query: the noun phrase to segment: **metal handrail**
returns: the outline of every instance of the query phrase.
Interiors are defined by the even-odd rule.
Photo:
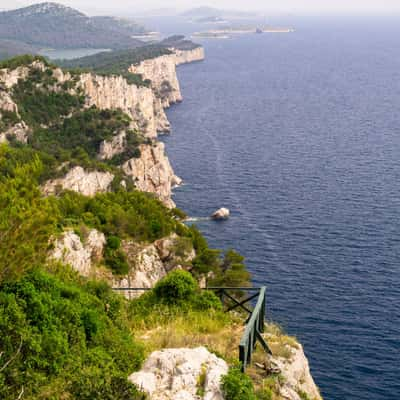
[[[253,310],[247,323],[239,345],[239,360],[241,364],[242,371],[244,372],[248,364],[251,362],[252,354],[256,346],[257,341],[261,344],[265,351],[272,354],[267,344],[261,335],[264,331],[264,326],[266,303],[266,286],[260,288],[257,302]]]

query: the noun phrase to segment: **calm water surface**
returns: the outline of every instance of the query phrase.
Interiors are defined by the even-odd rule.
[[[232,218],[224,223],[198,222],[213,247],[225,248],[234,247],[245,255],[256,285],[268,284],[268,316],[279,322],[292,334],[297,335],[305,347],[315,379],[327,400],[400,400],[400,53],[400,20],[388,19],[366,21],[308,21],[298,25],[294,34],[251,35],[229,40],[204,41],[207,57],[205,62],[179,67],[179,75],[185,102],[171,108],[168,113],[174,133],[165,139],[169,156],[176,171],[187,183],[175,193],[176,204],[193,216],[207,216],[218,207],[225,206],[232,210]]]

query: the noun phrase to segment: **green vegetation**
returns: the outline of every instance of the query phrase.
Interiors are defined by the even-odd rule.
[[[121,240],[116,236],[109,236],[107,239],[104,258],[107,266],[110,267],[115,274],[122,275],[129,273],[129,266],[127,262],[126,256],[121,249]]]
[[[230,400],[257,400],[254,390],[252,381],[246,374],[242,373],[239,366],[234,366],[229,369],[228,374],[222,377],[222,387],[225,397]]]
[[[107,285],[92,282],[84,284],[64,270],[55,275],[37,269],[29,273],[17,282],[2,284],[0,290],[0,345],[2,351],[2,367],[0,371],[0,397],[6,399],[16,398],[22,391],[25,399],[76,398],[82,399],[137,400],[145,398],[127,380],[128,375],[139,368],[143,359],[143,348],[131,337],[125,310],[125,304],[121,297],[115,295]]]
[[[48,125],[56,122],[67,115],[83,106],[84,100],[83,96],[75,95],[61,89],[61,85],[57,84],[57,80],[53,76],[52,68],[45,69],[44,71],[36,68],[32,68],[29,73],[27,79],[20,79],[13,89],[13,99],[18,104],[20,116],[29,126],[34,127],[43,124]],[[11,64],[19,61],[15,61],[11,60]]]
[[[42,62],[46,65],[48,65],[47,61],[44,57],[35,55],[20,55],[0,62],[0,69],[8,68],[9,69],[15,69],[21,66],[25,66],[30,64],[34,62],[34,61],[38,61]]]
[[[0,134],[3,130],[4,131],[13,126],[20,121],[17,114],[14,112],[6,110],[1,110],[0,113]]]
[[[117,18],[107,18],[89,17],[77,10],[54,3],[46,3],[44,4],[36,4],[19,9],[0,12],[0,37],[15,41],[24,44],[23,48],[29,49],[28,45],[34,46],[32,50],[39,48],[56,48],[60,49],[71,48],[129,48],[144,44],[132,38],[134,34],[142,30],[136,25]]]
[[[301,390],[299,390],[297,391],[299,396],[300,396],[301,400],[311,400],[309,396],[308,397],[307,393]]]
[[[100,145],[104,140],[110,140],[117,132],[126,131],[128,136],[132,136],[135,139],[130,142],[133,147],[140,142],[137,134],[129,129],[130,118],[119,110],[100,110],[93,106],[82,111],[78,111],[69,118],[64,119],[56,124],[50,129],[37,128],[28,143],[35,149],[41,151],[45,151],[59,159],[70,160],[79,151],[84,151],[90,158],[95,159],[99,151]],[[65,152],[70,152],[69,157],[66,157]]]

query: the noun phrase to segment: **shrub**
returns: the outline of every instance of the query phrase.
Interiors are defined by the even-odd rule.
[[[0,63],[0,69],[6,68],[11,69],[15,69],[20,66],[23,66],[28,65],[34,62],[35,61],[39,61],[45,64],[45,65],[49,65],[48,61],[44,57],[35,55],[21,55],[6,60],[1,62]]]
[[[220,300],[213,291],[207,290],[203,290],[193,301],[196,309],[201,310],[213,309],[214,310],[222,310],[223,308],[222,304]]]
[[[256,396],[254,392],[253,384],[250,378],[246,374],[242,373],[238,366],[234,366],[229,369],[228,374],[222,377],[222,389],[226,399],[233,400],[257,400]]]
[[[143,348],[132,339],[124,314],[124,307],[114,307],[123,301],[99,284],[82,285],[70,276],[65,283],[58,278],[40,270],[26,274],[20,281],[0,285],[0,347],[2,351],[2,366],[8,360],[12,360],[0,373],[0,399],[12,399],[24,388],[26,398],[34,399],[53,398],[70,398],[93,399],[98,398],[114,400],[121,399],[137,400],[142,398],[137,391],[126,379],[129,374],[140,367],[143,357]]]
[[[120,248],[121,244],[121,240],[116,236],[108,236],[106,246],[104,253],[105,264],[117,275],[126,275],[129,271],[129,265],[125,254]]]
[[[193,277],[189,272],[180,270],[176,270],[167,275],[167,276],[157,283],[154,289],[154,292],[157,299],[168,304],[174,304],[178,303],[192,300],[195,295],[198,288],[197,283]]]

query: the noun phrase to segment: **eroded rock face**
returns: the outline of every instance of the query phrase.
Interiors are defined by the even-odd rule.
[[[176,102],[182,101],[182,97],[176,73],[176,63],[175,54],[170,55],[165,55],[151,59],[145,60],[137,65],[132,65],[129,69],[130,72],[142,75],[143,78],[151,80],[151,86],[158,98],[161,99],[161,105],[165,108]]]
[[[123,153],[125,149],[126,145],[126,132],[124,131],[114,136],[111,140],[107,141],[103,141],[100,145],[99,153],[98,158],[101,160],[108,160],[112,158],[116,155]]]
[[[85,171],[81,166],[76,166],[69,171],[64,177],[51,180],[45,183],[43,187],[43,192],[47,195],[56,194],[59,188],[66,190],[71,190],[87,196],[93,196],[97,193],[102,192],[107,192],[114,178],[113,174],[109,172],[91,171]]]
[[[176,66],[181,64],[204,60],[204,50],[201,46],[192,50],[180,50],[172,48],[170,50],[174,53],[167,55],[165,55],[143,61],[137,65],[132,65],[129,69],[130,72],[142,75],[143,78],[151,80],[151,86],[157,98],[161,99],[161,104],[163,108],[169,107],[171,104],[182,101],[182,96],[179,83],[176,72]]]
[[[128,262],[130,266],[130,271],[126,276],[118,277],[109,277],[112,281],[113,287],[124,288],[132,287],[139,288],[151,288],[169,272],[175,269],[182,269],[193,260],[196,255],[192,243],[182,243],[186,238],[180,238],[174,233],[167,237],[160,239],[149,245],[143,246],[131,240],[125,240],[122,244],[122,248],[127,257]],[[123,294],[128,298],[134,298],[139,296],[144,293],[140,291],[124,291]]]
[[[175,205],[171,198],[172,188],[181,183],[181,179],[175,175],[167,156],[165,154],[163,143],[158,142],[152,145],[143,145],[139,146],[141,154],[140,158],[133,158],[124,163],[122,167],[123,172],[128,176],[132,177],[138,190],[153,193],[168,207],[172,209]]]
[[[283,384],[280,389],[280,393],[283,398],[289,400],[302,400],[299,393],[304,392],[312,400],[322,400],[320,393],[311,375],[308,361],[304,353],[303,348],[299,343],[296,348],[292,347],[290,349],[292,355],[289,359],[281,358],[273,358],[274,363],[278,366],[281,371],[283,378]]]
[[[120,109],[132,118],[132,128],[137,129],[144,135],[150,138],[156,138],[158,129],[162,128],[167,119],[163,109],[155,97],[151,88],[145,87],[139,87],[129,83],[121,76],[101,76],[88,73],[80,75],[80,80],[78,84],[83,90],[87,97],[87,105],[90,106],[94,105],[101,109]]]
[[[143,391],[149,394],[152,400],[222,400],[224,399],[220,386],[222,376],[227,374],[228,368],[226,362],[210,352],[204,347],[199,347],[192,349],[185,348],[177,349],[167,349],[153,352],[145,362],[141,371],[131,374],[128,379]],[[204,378],[203,396],[198,396],[199,381],[203,381],[200,376]]]
[[[101,259],[106,241],[104,234],[94,229],[90,230],[84,244],[82,243],[81,238],[71,230],[67,231],[59,238],[54,242],[54,248],[50,254],[49,258],[63,263],[69,265],[81,275],[87,277],[90,275],[93,263]]]
[[[0,143],[4,143],[8,142],[8,137],[12,136],[17,140],[22,143],[27,143],[28,138],[30,130],[29,129],[26,124],[22,121],[21,121],[3,132],[0,132]]]
[[[205,56],[203,47],[197,47],[191,50],[188,50],[170,49],[174,51],[175,55],[175,62],[177,66],[182,64],[200,61],[204,60]]]

